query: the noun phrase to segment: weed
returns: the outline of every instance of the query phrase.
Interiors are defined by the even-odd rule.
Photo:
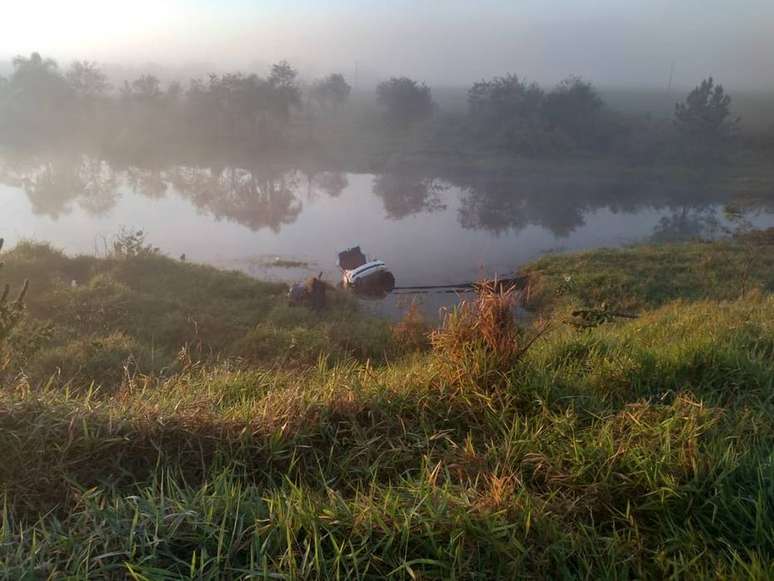
[[[146,235],[143,230],[131,230],[123,227],[118,234],[114,237],[111,255],[116,258],[133,258],[133,257],[154,255],[159,253],[159,248],[146,243]]]

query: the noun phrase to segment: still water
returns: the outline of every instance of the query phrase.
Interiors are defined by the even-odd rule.
[[[548,252],[624,245],[648,239],[673,239],[718,233],[729,224],[723,210],[732,200],[731,192],[701,184],[632,180],[614,174],[590,179],[582,172],[532,172],[528,175],[488,175],[437,177],[415,170],[377,175],[327,172],[280,171],[187,167],[147,170],[128,167],[119,170],[102,161],[81,157],[72,160],[21,165],[5,164],[0,181],[0,234],[12,245],[22,238],[49,242],[69,253],[103,254],[121,228],[143,229],[149,242],[171,256],[243,271],[260,278],[293,281],[321,271],[328,281],[338,281],[337,251],[359,244],[369,257],[383,259],[394,273],[398,286],[451,284],[475,280],[483,276],[509,276],[522,264]],[[383,301],[367,303],[367,308],[394,317],[405,305],[406,297],[393,296]],[[418,297],[428,315],[457,300],[453,295],[429,294]],[[750,209],[744,218],[757,227],[774,226],[774,216],[769,209]],[[277,260],[300,261],[305,266],[288,268],[274,266]]]

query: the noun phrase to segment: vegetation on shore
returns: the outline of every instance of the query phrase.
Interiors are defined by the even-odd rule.
[[[66,256],[43,245],[23,244],[5,255],[4,283],[31,278],[26,318],[3,346],[7,356],[0,399],[0,487],[5,497],[0,524],[0,568],[6,577],[261,578],[586,578],[667,577],[767,578],[774,574],[774,427],[774,307],[770,245],[763,240],[634,248],[545,258],[526,269],[535,282],[532,298],[551,322],[548,333],[520,327],[501,313],[511,298],[490,294],[455,314],[429,341],[415,340],[424,328],[414,319],[391,332],[386,323],[362,318],[345,298],[337,296],[327,314],[286,307],[283,287],[169,259],[150,251],[98,258]],[[566,309],[604,303],[639,315],[580,331],[563,324]],[[751,267],[741,258],[755,254]]]
[[[761,121],[744,128],[725,88],[710,77],[674,104],[674,119],[663,113],[624,112],[604,101],[599,90],[588,81],[572,75],[553,87],[542,87],[508,71],[460,90],[456,106],[435,97],[423,82],[401,76],[384,80],[372,89],[353,92],[343,75],[335,72],[317,80],[303,79],[287,61],[275,63],[263,74],[255,71],[214,74],[182,82],[144,74],[132,79],[112,79],[94,62],[76,61],[62,67],[54,60],[35,52],[14,57],[9,77],[0,77],[0,146],[21,150],[72,149],[74,139],[83,151],[121,163],[156,170],[161,159],[165,165],[250,166],[256,158],[293,159],[298,166],[382,167],[393,158],[416,152],[450,166],[469,156],[479,161],[497,157],[513,161],[521,158],[558,159],[605,158],[643,166],[674,163],[706,168],[751,155],[766,161],[772,147],[772,131],[754,132],[750,127],[767,125]]]
[[[755,288],[771,293],[774,287],[774,229],[737,235],[733,240],[687,242],[676,244],[651,244],[615,249],[604,249],[568,254],[548,254],[521,270],[530,280],[530,302],[533,307],[542,309],[563,307],[596,306],[606,302],[621,309],[635,311],[657,307],[676,300],[690,301],[703,299],[722,300],[733,299]]]
[[[321,314],[287,305],[287,288],[284,284],[261,282],[236,272],[226,272],[161,256],[148,246],[119,246],[111,256],[102,259],[90,256],[69,257],[47,245],[23,243],[6,255],[5,279],[15,287],[27,278],[34,281],[25,302],[29,316],[9,343],[14,352],[13,367],[38,381],[55,375],[64,383],[76,377],[80,383],[103,379],[102,372],[119,381],[125,374],[169,374],[179,370],[182,360],[214,362],[225,358],[246,365],[256,364],[286,367],[314,364],[321,355],[335,360],[345,358],[382,360],[391,334],[387,323],[358,316],[353,301],[340,293],[332,293],[330,308]]]

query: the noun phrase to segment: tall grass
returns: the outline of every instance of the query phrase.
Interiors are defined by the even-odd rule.
[[[774,291],[774,254],[771,243],[771,234],[754,232],[733,240],[636,246],[618,249],[603,249],[587,252],[548,255],[523,268],[531,283],[530,304],[532,308],[562,308],[566,302],[575,307],[596,307],[605,302],[611,309],[627,312],[635,312],[660,306],[674,300],[733,299],[756,288],[769,292]]]
[[[532,345],[547,329],[546,324],[530,330],[518,328],[516,310],[521,294],[513,287],[502,288],[495,280],[478,284],[475,300],[463,300],[444,316],[441,327],[431,333],[431,343],[438,359],[453,383],[490,387],[504,374],[512,369]]]
[[[250,364],[228,357],[200,359],[190,350],[171,373],[126,372],[121,382],[102,385],[83,376],[64,385],[23,376],[6,379],[0,394],[0,489],[4,500],[0,518],[0,574],[7,578],[285,578],[289,579],[700,578],[770,578],[774,573],[774,398],[774,297],[758,290],[732,300],[679,301],[583,332],[558,324],[534,342],[535,330],[521,328],[512,315],[515,295],[492,290],[449,316],[428,350],[376,359],[322,355],[307,365]]]
[[[196,360],[211,362],[224,359],[241,360],[245,365],[312,366],[321,355],[344,360],[353,357],[363,360],[383,358],[393,347],[388,323],[361,316],[354,301],[341,293],[333,293],[328,309],[320,313],[287,305],[285,285],[257,281],[240,274],[169,259],[155,252],[132,249],[101,259],[87,256],[69,257],[46,245],[23,243],[7,253],[4,275],[11,284],[22,287],[26,278],[36,281],[25,299],[29,325],[16,334],[26,348],[17,352],[15,371],[43,383],[55,373],[61,382],[90,380],[113,389],[122,377],[121,366],[140,373],[174,373],[178,368],[177,356],[181,349]]]

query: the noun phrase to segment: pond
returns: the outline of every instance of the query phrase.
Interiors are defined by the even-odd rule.
[[[293,169],[178,166],[152,169],[112,165],[106,161],[83,156],[54,159],[5,160],[0,169],[0,233],[11,245],[22,239],[47,241],[69,253],[104,254],[121,228],[144,230],[147,241],[171,256],[243,271],[259,278],[291,281],[322,272],[327,281],[338,282],[337,251],[359,244],[369,257],[383,259],[394,273],[398,286],[454,284],[486,277],[511,275],[524,263],[549,252],[624,245],[649,239],[666,240],[719,234],[732,226],[723,210],[735,200],[736,188],[697,180],[645,176],[616,169],[578,166],[553,168],[548,166],[513,172],[435,172],[426,169],[400,168],[379,175],[324,171],[308,172]],[[365,308],[394,317],[405,309],[407,295],[393,295],[382,301],[368,301]],[[432,293],[415,296],[430,316],[458,300],[455,295]],[[743,219],[757,227],[774,226],[774,215],[770,208],[750,207]]]

